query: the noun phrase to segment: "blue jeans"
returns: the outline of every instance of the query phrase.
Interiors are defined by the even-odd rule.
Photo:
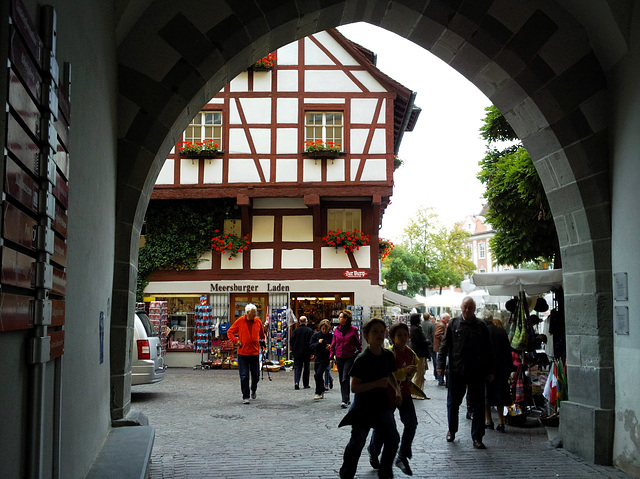
[[[485,433],[484,413],[485,405],[485,387],[484,378],[470,378],[450,373],[449,378],[447,404],[448,421],[449,431],[454,434],[458,431],[459,415],[459,409],[466,392],[469,400],[468,404],[473,412],[473,416],[471,430],[471,436],[473,440],[481,441]]]
[[[300,382],[301,376],[302,378],[303,385],[306,389],[310,386],[309,382],[310,376],[310,356],[300,356],[298,357],[294,357],[294,382],[297,386]]]
[[[314,361],[314,370],[315,390],[315,394],[320,395],[325,391],[325,382],[324,377],[329,363],[328,359],[324,361]]]
[[[329,360],[326,364],[326,368],[324,372],[324,384],[326,387],[325,389],[329,387],[333,389],[333,379],[331,374],[332,368],[330,363]]]
[[[444,377],[439,375],[437,372],[437,358],[438,352],[436,351],[431,351],[431,355],[433,368],[433,373],[436,380],[440,383],[444,382]]]
[[[379,437],[382,444],[384,444],[380,461],[379,476],[388,477],[392,477],[392,465],[398,448],[399,436],[396,427],[393,411],[389,409],[383,413],[370,425],[353,425],[350,440],[345,449],[343,457],[343,463],[341,469],[342,477],[350,479],[354,477],[356,472],[359,459],[370,429],[373,427]]]
[[[259,379],[259,355],[242,355],[238,354],[238,367],[243,398],[244,399],[250,399],[250,392],[256,392]],[[251,375],[251,390],[249,387],[249,375]]]
[[[411,396],[404,396],[401,404],[398,408],[400,419],[404,426],[399,449],[399,456],[409,459],[412,457],[412,443],[415,436],[418,422],[414,404]],[[369,453],[373,456],[378,457],[383,445],[383,439],[380,434],[374,429],[369,446]]]

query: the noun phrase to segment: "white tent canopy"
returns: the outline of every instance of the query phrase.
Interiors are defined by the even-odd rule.
[[[423,303],[421,301],[408,297],[402,295],[388,290],[383,290],[383,297],[385,301],[402,306],[409,309],[422,307]]]
[[[434,294],[426,297],[415,295],[427,308],[434,307],[447,307],[451,308],[456,307],[460,307],[462,300],[465,296],[464,294],[448,290],[444,290],[441,294]]]
[[[477,286],[485,288],[492,296],[510,296],[517,295],[522,289],[529,295],[538,295],[558,288],[562,286],[562,269],[548,270],[534,270],[516,269],[514,270],[504,271],[492,273],[477,273],[472,275],[471,282]]]

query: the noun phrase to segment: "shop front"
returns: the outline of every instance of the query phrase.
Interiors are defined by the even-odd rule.
[[[204,334],[210,335],[205,339],[208,346],[217,345],[226,340],[226,330],[239,317],[243,315],[245,306],[251,302],[258,308],[258,317],[263,321],[269,342],[269,359],[289,358],[288,339],[297,319],[302,315],[307,316],[310,326],[315,329],[322,318],[336,322],[341,310],[352,307],[359,311],[359,321],[369,319],[371,306],[382,306],[382,288],[365,280],[349,280],[341,281],[307,280],[277,282],[261,281],[164,281],[150,282],[145,291],[144,301],[147,306],[153,302],[166,302],[167,314],[167,346],[165,363],[170,367],[192,367],[199,362],[204,352],[202,347]]]

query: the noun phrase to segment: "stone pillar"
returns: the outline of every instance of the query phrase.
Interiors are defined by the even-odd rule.
[[[569,400],[560,404],[560,429],[564,447],[568,450],[578,454],[586,460],[598,464],[611,465],[613,456],[614,414],[615,402],[613,357],[611,273],[610,268],[610,241],[604,240],[588,245],[577,245],[563,249],[565,296],[565,316],[567,336],[567,376]]]

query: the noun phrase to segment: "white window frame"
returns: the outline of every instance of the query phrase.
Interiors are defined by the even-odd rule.
[[[222,138],[223,116],[221,111],[215,110],[209,111],[200,111],[189,124],[183,135],[184,141],[193,143],[202,142],[206,140],[212,140],[219,145],[219,149],[222,150]],[[200,127],[199,138],[194,135],[189,136],[188,132],[197,130],[198,126]],[[211,115],[212,123],[206,123],[204,120],[206,115]],[[207,131],[208,127],[213,133],[212,135]]]
[[[327,231],[335,231],[339,229],[341,231],[349,231],[358,230],[362,231],[362,214],[361,209],[355,208],[327,208]]]
[[[486,248],[485,243],[484,241],[480,241],[478,244],[478,255],[479,259],[485,259],[486,255]]]
[[[305,114],[304,123],[305,141],[314,140],[321,140],[326,144],[329,140],[339,144],[343,147],[344,135],[344,113],[341,111],[306,111]],[[327,115],[329,114],[340,115],[341,119],[341,123],[339,126],[340,134],[339,138],[334,135],[328,137],[326,129],[337,128],[339,127],[335,125],[327,125]],[[309,115],[322,115],[322,124],[320,125],[315,123],[311,124],[309,121]],[[308,129],[311,128],[317,128],[321,127],[321,137],[315,136],[309,136]]]

